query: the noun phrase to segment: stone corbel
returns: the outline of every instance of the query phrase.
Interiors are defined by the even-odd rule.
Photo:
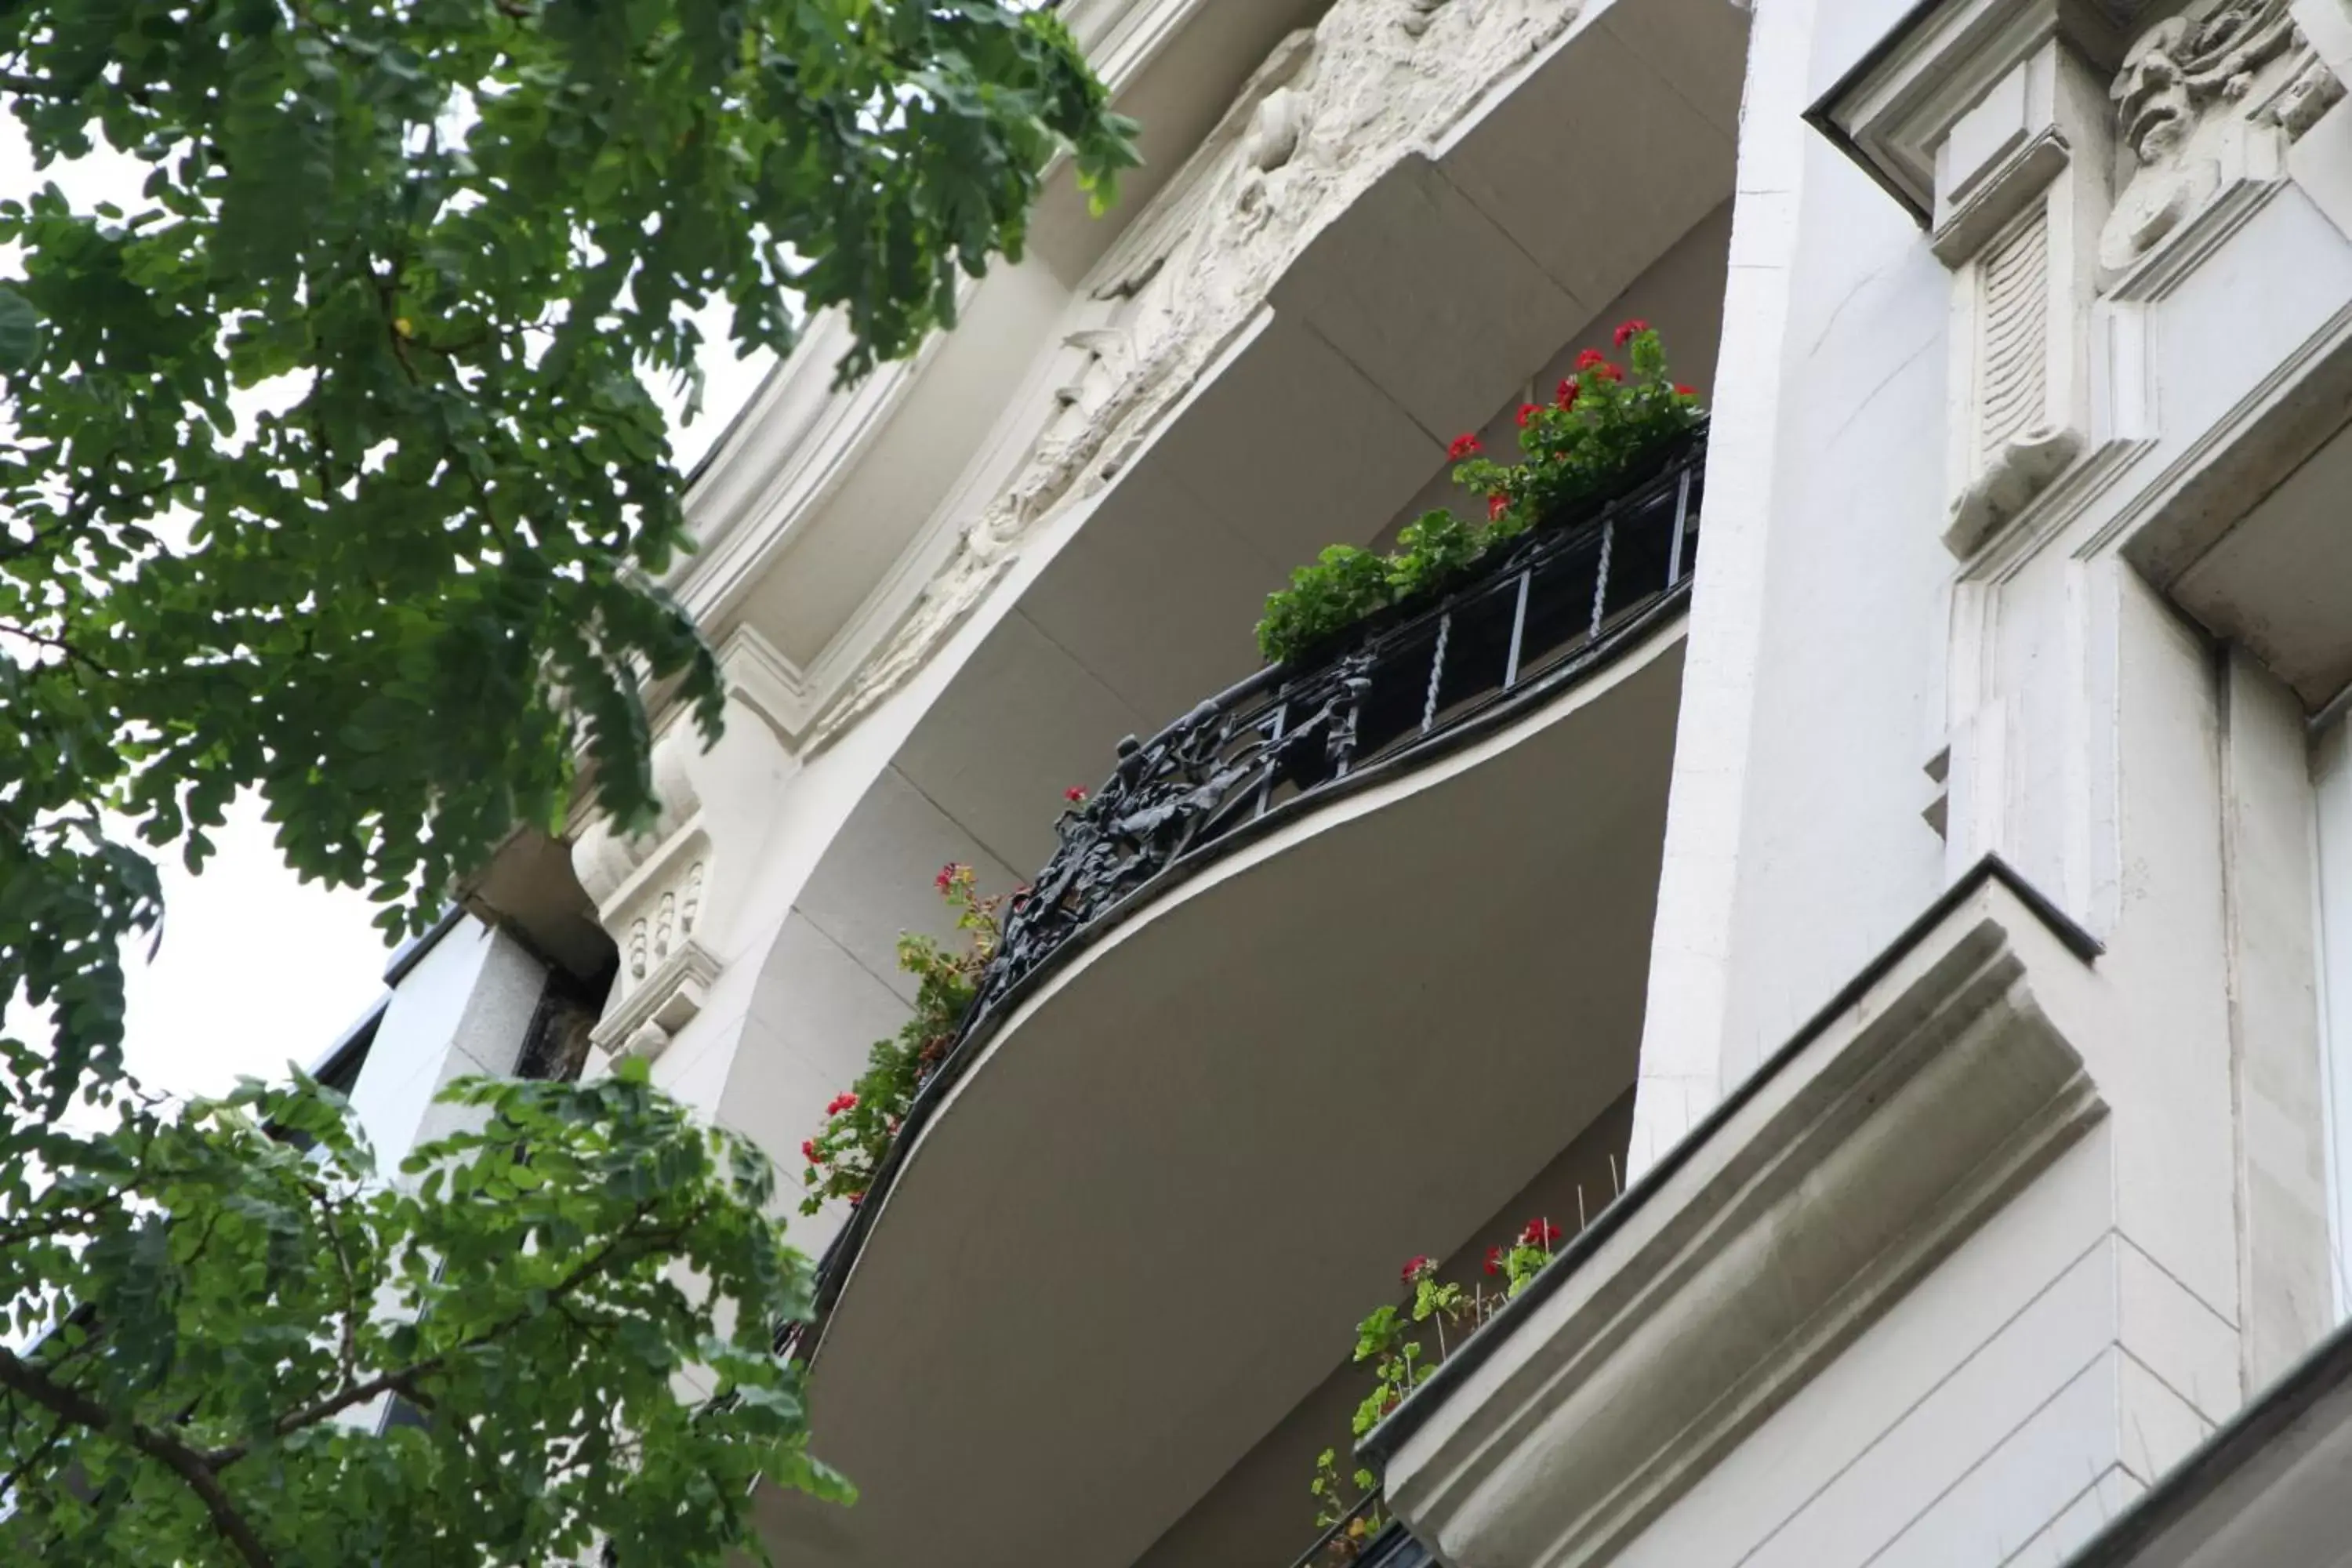
[[[1391,1510],[1451,1568],[1573,1568],[1609,1561],[2105,1113],[2060,1019],[2077,1016],[2095,945],[1988,859],[1720,1110],[1638,1184],[1365,1441],[1359,1456],[1380,1466]]]
[[[2117,40],[2102,10],[2062,0],[1956,0],[1916,16],[1815,111],[1815,120],[1928,225],[1931,248],[1953,273],[1946,544],[1957,556],[1969,556],[2022,510],[2090,447],[2090,309],[2095,297],[2095,245],[2106,216],[2111,140],[2106,83]]]
[[[721,967],[718,960],[698,943],[688,939],[681,942],[609,1012],[591,1033],[591,1045],[615,1059],[633,1056],[650,1059],[660,1055],[677,1034],[702,1010]]]
[[[573,864],[582,886],[595,904],[597,918],[619,949],[619,963],[604,1018],[591,1041],[604,1050],[656,1054],[667,1040],[643,1035],[647,1025],[673,1033],[698,1010],[701,992],[716,976],[719,965],[695,936],[705,924],[714,864],[703,806],[689,767],[698,742],[688,725],[680,724],[656,742],[651,765],[661,814],[644,831],[632,835],[615,832],[610,820],[600,820],[581,832],[572,845]]]

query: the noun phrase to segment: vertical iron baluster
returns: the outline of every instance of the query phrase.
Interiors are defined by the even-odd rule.
[[[1501,689],[1507,692],[1514,689],[1518,674],[1533,568],[1531,564],[1519,574],[1506,669]]]
[[[1335,699],[1331,710],[1332,720],[1326,752],[1333,764],[1332,781],[1346,777],[1350,770],[1362,712],[1372,684],[1373,661],[1368,654],[1360,652],[1341,662],[1338,682],[1339,696]]]
[[[1437,706],[1445,658],[1448,647],[1452,614],[1450,609],[1441,616],[1434,645],[1421,726],[1421,733],[1425,736],[1433,727]]]
[[[1591,621],[1590,635],[1592,639],[1598,639],[1602,622],[1613,543],[1614,518],[1612,514],[1602,523]]]
[[[1678,482],[1675,518],[1670,545],[1666,586],[1670,591],[1681,579],[1687,523],[1689,497],[1694,476],[1694,468],[1686,464],[1682,470]]]
[[[1288,702],[1287,696],[1278,698],[1274,708],[1270,732],[1266,740],[1265,773],[1258,788],[1258,797],[1253,813],[1254,816],[1262,816],[1269,807],[1271,794],[1276,785],[1281,766]]]

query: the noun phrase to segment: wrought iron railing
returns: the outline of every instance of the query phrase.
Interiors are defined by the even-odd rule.
[[[1400,764],[1475,739],[1493,723],[1583,679],[1675,609],[1686,594],[1696,561],[1706,444],[1704,429],[1678,440],[1648,478],[1612,501],[1537,529],[1436,592],[1383,611],[1299,658],[1267,668],[1202,703],[1148,741],[1122,740],[1111,778],[1056,824],[1060,846],[1027,892],[1008,904],[1000,945],[951,1047],[910,1105],[898,1139],[819,1265],[816,1310],[821,1325],[907,1149],[949,1087],[1033,982],[1112,925],[1114,913],[1308,805],[1392,773]],[[779,1348],[811,1335],[788,1331]]]
[[[1323,794],[1381,762],[1454,732],[1482,713],[1594,663],[1686,583],[1694,562],[1704,442],[1692,439],[1653,480],[1578,525],[1538,529],[1433,600],[1402,605],[1342,637],[1321,658],[1267,668],[1200,705],[1148,742],[1121,741],[1118,768],[1100,789],[1058,822],[1059,849],[1004,920],[1003,941],[964,1026],[967,1036],[1082,934],[1190,857],[1301,798]]]

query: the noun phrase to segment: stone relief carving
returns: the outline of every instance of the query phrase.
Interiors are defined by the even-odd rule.
[[[572,846],[573,867],[583,887],[597,906],[598,919],[621,945],[621,968],[613,992],[614,1005],[637,1000],[651,982],[655,991],[675,990],[677,966],[670,962],[695,948],[709,856],[709,836],[689,765],[698,743],[690,726],[679,724],[656,742],[652,758],[654,782],[662,807],[657,819],[640,834],[616,834],[609,819],[599,819],[582,831]]]
[[[2122,151],[2121,187],[2099,239],[2098,258],[2103,284],[2113,281],[2179,232],[2233,182],[2278,178],[2277,140],[2297,137],[2342,95],[2342,84],[2320,63],[2292,19],[2288,0],[2209,0],[2152,26],[2131,45],[2110,90]]]
[[[1249,325],[1277,278],[1318,231],[1407,152],[1437,137],[1496,80],[1572,25],[1580,0],[1339,0],[1318,24],[1278,45],[1185,168],[1104,258],[1084,289],[1064,344],[1070,357],[1032,441],[994,498],[971,522],[905,622],[816,724],[810,746],[819,748],[905,682],[974,607],[1046,518],[1105,488],[1234,336]]]
[[[2094,291],[2092,244],[2108,212],[2108,79],[2066,41],[2054,37],[2022,53],[1973,107],[1944,127],[1935,142],[1937,209],[1930,245],[1953,271],[1948,479],[1951,494],[1944,542],[1964,559],[2022,515],[2089,448],[2089,306]]]

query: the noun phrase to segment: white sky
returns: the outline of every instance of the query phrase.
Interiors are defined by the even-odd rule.
[[[370,922],[375,911],[363,894],[302,885],[279,861],[257,801],[247,799],[214,836],[218,849],[200,878],[191,878],[171,853],[161,863],[166,911],[163,940],[153,963],[146,962],[144,943],[130,953],[126,1056],[131,1072],[152,1088],[195,1095],[221,1090],[243,1074],[277,1077],[289,1059],[308,1066],[374,1002],[391,950]],[[722,302],[703,316],[705,411],[690,426],[673,429],[677,460],[687,470],[756,389],[773,356],[737,362],[725,340],[729,311]],[[36,173],[13,117],[0,115],[0,194],[17,197],[53,179],[79,206],[109,198],[135,212],[143,170],[109,155]]]

